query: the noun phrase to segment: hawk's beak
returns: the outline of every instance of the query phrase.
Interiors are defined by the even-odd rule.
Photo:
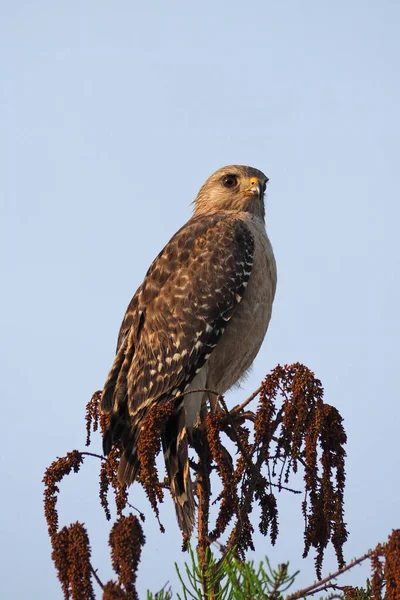
[[[261,183],[258,177],[252,177],[249,181],[249,187],[241,191],[249,196],[256,196],[258,200],[262,200],[264,196],[265,189],[268,179],[265,179],[265,183]]]
[[[243,191],[245,192],[252,195],[257,196],[258,200],[262,198],[264,192],[262,183],[260,182],[258,178],[254,177],[253,176],[250,180],[250,187]]]
[[[258,199],[261,199],[263,195],[263,187],[261,183],[257,179],[257,182],[253,183],[250,188],[250,191],[255,194],[257,195]]]

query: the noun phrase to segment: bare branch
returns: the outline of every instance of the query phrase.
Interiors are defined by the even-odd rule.
[[[89,560],[90,569],[96,581],[101,588],[102,589],[104,589],[104,585],[97,574],[97,569],[94,569],[90,561]]]
[[[302,598],[308,595],[312,595],[320,591],[320,588],[328,584],[331,580],[336,578],[352,568],[357,565],[369,558],[373,555],[373,551],[370,550],[359,558],[355,559],[342,568],[324,578],[305,588],[288,596],[287,596],[285,600],[297,600]]]

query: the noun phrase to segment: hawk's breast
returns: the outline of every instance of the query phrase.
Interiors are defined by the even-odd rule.
[[[211,388],[220,393],[224,393],[242,378],[253,362],[260,348],[266,333],[271,316],[273,299],[275,294],[277,277],[275,260],[271,244],[267,236],[264,223],[259,218],[246,214],[243,219],[246,223],[254,237],[255,245],[253,266],[247,287],[242,300],[237,307],[207,365],[207,387]]]

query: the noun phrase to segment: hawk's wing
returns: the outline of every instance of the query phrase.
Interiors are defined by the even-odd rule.
[[[136,414],[157,399],[172,397],[185,389],[208,358],[219,340],[236,307],[242,298],[252,269],[254,250],[254,239],[247,225],[237,218],[224,214],[215,214],[193,218],[177,232],[152,263],[143,282],[128,307],[119,334],[117,355],[104,389],[102,399],[102,410],[106,412],[121,412],[123,406],[133,421]]]

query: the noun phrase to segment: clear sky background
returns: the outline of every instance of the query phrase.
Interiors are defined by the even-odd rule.
[[[227,397],[229,405],[246,397],[276,363],[304,362],[324,383],[326,401],[336,406],[344,417],[348,438],[346,518],[351,535],[344,551],[348,560],[385,540],[391,529],[400,527],[399,494],[399,275],[400,5],[396,0],[319,2],[221,1],[21,2],[0,2],[0,170],[2,294],[1,327],[1,557],[2,598],[62,599],[52,562],[42,506],[42,475],[49,462],[74,448],[84,449],[84,408],[93,391],[101,388],[113,359],[116,337],[125,308],[154,256],[191,214],[190,204],[204,180],[217,168],[233,163],[254,165],[270,177],[267,201],[267,227],[277,257],[279,281],[269,333],[244,389]],[[97,497],[97,464],[94,460],[61,486],[60,522],[86,521],[93,547],[93,562],[104,580],[111,575],[107,542],[108,530]],[[149,515],[144,528],[147,540],[139,577],[139,591],[159,589],[169,580],[176,585],[172,562],[185,560],[169,495],[161,514],[168,533],[161,535],[144,499],[135,485],[129,498]],[[280,494],[280,534],[276,547],[258,536],[256,558],[268,555],[273,565],[289,558],[292,570],[300,569],[299,586],[313,580],[313,557],[302,560],[302,520],[299,499]],[[356,570],[346,581],[361,584],[369,568]],[[333,553],[328,550],[324,573],[335,568]],[[100,451],[100,439],[95,437],[94,450]]]

